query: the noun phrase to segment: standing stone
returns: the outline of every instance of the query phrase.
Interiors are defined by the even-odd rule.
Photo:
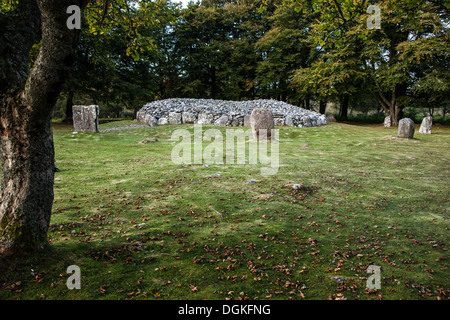
[[[99,105],[82,106],[84,105],[75,105],[72,107],[73,115],[73,119],[74,131],[78,131],[99,132],[98,123],[99,109]]]
[[[242,124],[241,119],[243,118],[234,118],[231,122],[231,126],[236,127],[241,125]]]
[[[183,112],[182,115],[182,122],[185,123],[194,123],[196,119],[195,120],[195,115],[193,113],[189,112]]]
[[[217,119],[214,123],[216,125],[222,126],[226,126],[229,120],[229,119],[227,115],[223,115]]]
[[[261,108],[255,108],[252,112],[250,119],[250,123],[252,130],[253,136],[255,140],[272,139],[272,131],[274,128],[274,118],[272,113],[270,110]]]
[[[147,123],[148,124],[152,127],[154,127],[158,126],[158,121],[155,116],[154,116],[150,114],[146,114],[143,118],[143,122]]]
[[[288,126],[294,126],[294,124],[293,120],[291,116],[286,116],[285,119],[285,125]]]
[[[182,116],[182,114],[181,113],[173,112],[169,112],[168,120],[169,124],[181,124]]]
[[[419,129],[419,133],[427,134],[431,134],[432,122],[432,117],[430,116],[423,118],[421,125]]]
[[[391,127],[392,125],[392,117],[390,116],[386,116],[384,120],[384,127]]]
[[[168,124],[168,120],[167,117],[161,117],[160,119],[159,117],[158,124],[159,125],[164,125]]]
[[[136,121],[140,122],[144,122],[144,120],[143,120],[146,114],[145,115],[145,111],[141,110],[139,110],[136,114]]]
[[[244,116],[244,126],[246,127],[250,127],[250,115],[248,114]]]
[[[285,118],[281,117],[276,117],[278,118],[274,118],[274,124],[277,126],[284,126],[285,124]]]
[[[205,125],[209,125],[212,124],[213,120],[213,115],[209,113],[200,113],[198,116],[197,124]]]
[[[302,120],[304,127],[312,127],[313,125],[311,118],[308,116],[306,116],[302,118]]]
[[[398,137],[401,138],[413,138],[415,129],[415,126],[413,120],[409,118],[404,118],[400,120],[398,126]]]

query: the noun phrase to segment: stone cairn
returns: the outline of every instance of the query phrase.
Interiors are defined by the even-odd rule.
[[[73,120],[74,130],[78,132],[78,131],[99,132],[98,118],[99,114],[99,105],[82,106],[84,105],[75,105],[72,107],[73,115]]]
[[[175,124],[190,123],[208,125],[233,126],[250,126],[250,116],[254,108],[261,108],[270,110],[272,112],[275,126],[313,127],[327,124],[326,116],[313,111],[307,110],[276,100],[257,100],[237,102],[237,101],[214,100],[210,99],[166,99],[148,103],[136,113],[136,120],[154,126],[168,124]]]

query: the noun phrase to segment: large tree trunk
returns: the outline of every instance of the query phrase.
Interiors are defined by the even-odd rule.
[[[73,91],[69,91],[68,94],[65,107],[65,116],[64,123],[67,124],[73,124],[73,103],[74,95]]]
[[[392,124],[394,125],[398,125],[398,121],[402,118],[403,114],[403,109],[402,107],[398,105],[397,96],[397,90],[394,90],[394,91],[390,93],[390,99],[389,99],[380,91],[375,94],[378,102],[383,108],[387,116],[390,116],[392,120]]]
[[[82,0],[22,0],[11,18],[0,15],[0,21],[5,27],[0,32],[0,40],[6,40],[0,48],[0,64],[4,67],[0,72],[0,115],[1,135],[0,140],[1,158],[0,251],[0,255],[10,255],[39,250],[46,246],[48,230],[53,200],[54,154],[51,126],[51,113],[73,62],[76,43],[79,37],[79,31],[67,29],[66,22],[68,18],[67,7],[74,4],[83,7],[86,1]],[[39,25],[42,33],[40,52],[31,72],[28,68],[30,50],[39,33]]]
[[[341,122],[342,121],[346,121],[348,118],[348,110],[349,100],[349,96],[348,94],[344,94],[342,97],[340,105],[340,109],[339,114]]]
[[[7,106],[2,105],[2,116],[1,120],[2,132],[0,143],[1,149],[1,190],[0,195],[1,199],[0,210],[0,252],[5,255],[42,249],[47,242],[47,233],[53,201],[54,155],[49,113],[43,117],[39,114],[30,115],[17,112],[17,101],[11,101]]]
[[[326,112],[326,106],[327,102],[324,100],[320,100],[319,103],[319,113],[321,114],[325,114]]]
[[[217,87],[216,71],[216,67],[215,66],[211,66],[210,69],[211,91],[211,97],[212,99],[216,99]]]

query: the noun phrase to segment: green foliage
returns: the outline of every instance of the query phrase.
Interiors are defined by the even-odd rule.
[[[8,13],[9,12],[13,11],[16,7],[18,3],[18,0],[2,0],[0,3],[0,14]]]
[[[189,4],[187,8],[182,9],[169,1],[116,1],[105,0],[91,3],[86,10],[86,27],[79,49],[79,58],[71,79],[66,86],[66,92],[76,92],[75,100],[102,104],[104,112],[110,110],[113,116],[120,115],[120,109],[135,110],[148,101],[173,97],[212,98],[236,100],[263,98],[273,98],[301,105],[310,100],[335,101],[349,101],[354,107],[368,105],[362,97],[376,100],[385,113],[400,116],[403,108],[417,104],[427,108],[431,103],[437,108],[445,108],[449,103],[449,23],[448,8],[438,2],[408,1],[398,2],[385,0],[376,3],[381,9],[381,29],[368,29],[367,6],[373,2],[351,1],[297,1],[283,0],[263,1],[257,0],[235,1],[207,0]]]
[[[310,40],[320,49],[321,54],[308,70],[300,69],[294,74],[293,81],[304,91],[311,92],[323,97],[346,94],[353,94],[361,89],[375,92],[380,103],[387,113],[396,117],[411,99],[416,99],[421,94],[429,94],[428,103],[433,95],[444,103],[444,96],[448,96],[448,66],[449,38],[448,27],[449,23],[448,8],[439,2],[423,1],[380,1],[376,3],[381,13],[381,29],[369,29],[366,24],[370,14],[366,13],[367,2],[349,1],[297,1],[304,10],[312,8],[318,17],[311,25]]]
[[[158,48],[156,42],[161,29],[172,21],[176,6],[166,1],[113,1],[105,0],[90,3],[85,12],[87,27],[83,31],[78,51],[78,57],[69,80],[66,84],[65,91],[75,93],[75,103],[80,102],[100,104],[103,114],[118,117],[126,109],[131,110],[140,108],[143,104],[152,99],[152,92],[148,89],[152,84],[153,79],[150,66],[152,62],[158,54]]]

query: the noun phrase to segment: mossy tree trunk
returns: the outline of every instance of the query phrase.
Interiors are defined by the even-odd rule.
[[[53,200],[54,162],[54,152],[51,125],[51,113],[73,62],[74,52],[79,36],[79,30],[68,30],[66,23],[68,18],[67,7],[74,4],[83,7],[86,1],[78,0],[24,0],[19,2],[14,11],[8,15],[0,15],[0,66],[0,122],[1,130],[0,145],[1,151],[0,255],[19,254],[42,249],[46,246]],[[30,71],[29,67],[30,50],[40,39],[41,43],[39,54]]]

